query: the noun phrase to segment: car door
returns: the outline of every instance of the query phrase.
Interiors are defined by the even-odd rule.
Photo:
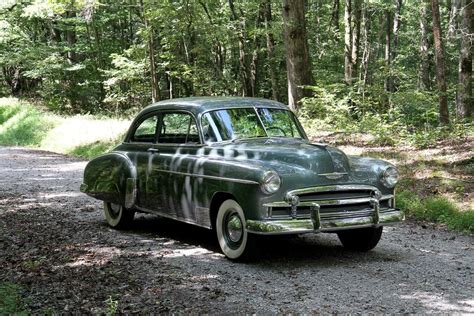
[[[137,171],[137,198],[136,205],[140,208],[144,209],[148,211],[152,210],[152,205],[150,205],[149,192],[149,188],[147,184],[147,179],[154,165],[153,160],[157,159],[155,152],[157,152],[156,147],[157,135],[159,120],[160,117],[158,111],[147,115],[137,122],[135,129],[132,133],[127,145],[128,155],[136,167]]]
[[[197,178],[193,175],[193,168],[196,162],[196,152],[201,146],[195,118],[190,113],[179,111],[167,111],[160,114],[158,129],[158,139],[155,147],[158,152],[154,153],[155,158],[151,160],[153,164],[152,170],[147,179],[148,194],[147,199],[149,199],[152,209],[170,216],[190,222],[195,222],[195,200],[193,197],[193,187]]]

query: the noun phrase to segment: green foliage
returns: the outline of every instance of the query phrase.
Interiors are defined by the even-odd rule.
[[[92,143],[85,144],[76,146],[71,150],[66,153],[79,157],[90,159],[105,153],[111,150],[119,144],[124,137],[120,137],[119,139],[111,140],[110,139],[106,140],[96,141]]]
[[[5,99],[0,99],[0,145],[15,145],[37,147],[48,150],[52,150],[85,158],[92,158],[110,150],[120,143],[129,124],[129,121],[121,121],[95,117],[83,116],[68,117],[52,115],[42,111],[30,104],[25,102],[20,102],[12,97]],[[84,129],[88,133],[82,133],[78,136],[77,127]]]
[[[407,215],[416,219],[442,223],[447,225],[448,227],[469,232],[474,232],[474,210],[472,209],[464,211],[460,211],[454,204],[445,198],[441,197],[428,197],[422,198],[410,191],[399,191],[396,196],[396,203],[398,207],[406,211]]]
[[[11,283],[0,283],[0,315],[26,315],[28,314],[23,304],[21,294],[22,290],[21,286]]]
[[[0,144],[6,145],[39,146],[46,135],[54,126],[56,122],[54,118],[46,115],[28,104],[22,103],[9,106],[0,105]]]
[[[111,297],[110,295],[109,297],[105,302],[107,306],[106,316],[116,315],[119,303],[118,300],[113,299],[112,295]]]
[[[474,131],[472,122],[454,122],[449,126],[438,126],[438,110],[435,96],[428,92],[419,91],[397,92],[388,94],[379,91],[376,87],[359,92],[357,87],[348,87],[342,84],[332,85],[322,85],[313,87],[314,97],[303,99],[302,107],[299,113],[305,126],[309,128],[309,134],[316,133],[316,130],[327,130],[353,132],[364,132],[374,135],[376,144],[384,145],[409,144],[421,148],[429,147],[439,140],[448,138],[452,139],[465,137]],[[380,105],[380,99],[386,99],[386,108]]]

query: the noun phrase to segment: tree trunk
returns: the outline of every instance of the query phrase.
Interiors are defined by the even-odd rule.
[[[306,29],[305,14],[306,9],[305,5],[305,1],[301,1],[283,0],[283,13],[284,39],[286,51],[286,58],[288,82],[288,103],[291,109],[296,109],[300,100],[304,97],[309,95],[305,89],[304,86],[313,84],[313,80],[311,68],[311,64],[307,39]]]
[[[332,13],[331,17],[330,26],[335,32],[335,33],[339,32],[339,19],[340,1],[338,0],[334,0],[333,2]]]
[[[272,93],[272,100],[279,100],[279,90],[277,76],[275,70],[278,66],[275,60],[274,53],[274,49],[275,43],[272,31],[271,30],[272,13],[271,8],[271,0],[266,0],[265,5],[264,19],[266,36],[267,55],[268,61],[268,70],[270,78]]]
[[[430,68],[429,51],[430,43],[428,39],[429,27],[429,23],[431,19],[429,17],[429,7],[428,3],[424,2],[420,14],[420,64],[418,80],[418,86],[420,90],[426,91],[431,89],[430,74]]]
[[[364,33],[363,31],[364,39],[364,48],[362,58],[362,62],[360,78],[363,84],[362,86],[364,90],[366,85],[368,84],[369,78],[369,73],[368,73],[371,56],[370,34],[370,30],[371,22],[369,16],[369,11],[366,4],[363,10]]]
[[[385,91],[389,92],[393,92],[393,84],[391,76],[391,42],[392,22],[391,13],[389,9],[386,9],[385,14],[386,18],[385,51],[385,57],[386,75],[384,85]]]
[[[160,97],[159,96],[159,83],[156,70],[156,66],[155,57],[153,31],[152,27],[150,27],[147,44],[148,48],[150,66],[151,84],[151,94],[153,103],[159,101]],[[142,10],[144,25],[147,30],[149,26],[148,24],[148,20],[146,16],[146,12],[143,4],[143,0],[140,0],[140,5]]]
[[[22,88],[21,82],[22,84],[20,68],[19,67],[15,67],[14,69],[13,76],[11,82],[11,88],[12,94],[13,96],[17,96],[19,95]]]
[[[472,15],[474,10],[474,2],[471,0],[462,0],[462,11],[461,34],[462,34],[459,58],[459,79],[456,102],[456,111],[458,118],[464,119],[472,116],[472,109],[473,105],[472,94],[472,54],[473,46],[470,41],[470,37],[473,36],[474,30],[474,20]]]
[[[249,77],[247,67],[245,47],[245,19],[240,19],[238,30],[239,52],[239,77],[241,82],[242,88],[241,92],[242,96],[247,96],[251,94],[251,90],[249,82]],[[237,22],[239,18],[236,12],[233,0],[228,0],[229,5],[231,13],[231,20]]]
[[[345,0],[344,23],[345,30],[344,45],[344,77],[346,84],[350,85],[352,77],[352,41],[351,36],[352,38],[351,21],[351,0]]]
[[[76,63],[77,61],[77,55],[75,51],[75,46],[77,39],[76,37],[75,24],[68,21],[68,27],[66,33],[66,40],[68,44],[68,48],[67,55],[68,58],[71,63]],[[76,17],[76,12],[71,10],[72,11],[66,11],[66,16],[68,19],[72,19]]]
[[[461,7],[461,1],[463,0],[453,0],[450,7],[449,8],[449,19],[448,26],[447,39],[448,41],[454,39],[458,28],[458,18]]]
[[[447,103],[447,99],[446,90],[447,92],[446,80],[445,61],[441,30],[440,23],[440,17],[438,0],[431,0],[432,12],[433,30],[435,49],[436,61],[437,79],[439,98],[439,104],[440,122],[443,124],[449,124],[449,115]]]
[[[392,56],[392,60],[395,60],[398,52],[398,41],[399,37],[398,36],[400,27],[401,19],[400,21],[402,5],[402,0],[397,0],[397,4],[393,25],[393,39]]]
[[[352,49],[351,54],[352,72],[351,77],[358,77],[359,59],[360,35],[361,19],[362,11],[361,4],[362,0],[355,0],[354,5],[354,11],[353,18],[354,22],[353,24],[354,26],[352,34]]]
[[[225,84],[226,88],[227,87],[227,83],[223,73],[224,69],[224,64],[225,60],[224,58],[225,54],[223,54],[223,48],[221,43],[218,37],[214,36],[213,52],[214,58],[214,62],[215,60],[214,66],[220,78]],[[199,3],[202,7],[205,12],[210,24],[213,25],[215,24],[207,6],[204,2],[200,0]]]
[[[250,67],[250,88],[251,96],[254,97],[257,95],[258,73],[258,61],[260,46],[260,37],[259,32],[254,32],[253,39],[253,49],[251,62]],[[255,22],[255,30],[259,30],[262,22],[265,8],[265,3],[261,3],[259,6],[258,15]]]

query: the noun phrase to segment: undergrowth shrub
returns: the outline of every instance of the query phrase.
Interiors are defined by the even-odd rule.
[[[470,232],[474,232],[474,210],[472,209],[464,211],[460,211],[454,204],[444,197],[425,197],[421,198],[413,192],[407,191],[401,191],[397,193],[396,200],[397,207],[398,207],[406,211],[407,215],[416,219],[434,222],[443,223],[452,228]]]
[[[370,88],[363,92],[357,84],[353,88],[342,84],[326,85],[322,84],[311,88],[313,92],[313,97],[303,99],[299,114],[304,125],[308,127],[309,135],[319,130],[326,130],[350,132],[361,132],[373,134],[376,143],[384,145],[393,145],[401,143],[411,144],[419,148],[428,147],[437,141],[443,139],[461,138],[473,133],[474,127],[472,122],[460,122],[453,118],[453,123],[448,126],[439,126],[438,101],[436,96],[429,92],[419,91],[410,91],[396,92],[388,94],[378,87]]]

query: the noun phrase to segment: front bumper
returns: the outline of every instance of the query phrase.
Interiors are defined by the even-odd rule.
[[[405,216],[403,211],[396,208],[380,209],[376,208],[372,209],[367,209],[354,212],[340,213],[338,218],[334,216],[328,216],[324,213],[320,213],[319,208],[316,207],[311,210],[311,218],[307,219],[262,220],[247,220],[246,224],[248,233],[269,235],[278,234],[298,234],[307,233],[330,232],[368,227],[374,227],[395,224],[404,220]],[[362,216],[357,216],[359,214]]]

